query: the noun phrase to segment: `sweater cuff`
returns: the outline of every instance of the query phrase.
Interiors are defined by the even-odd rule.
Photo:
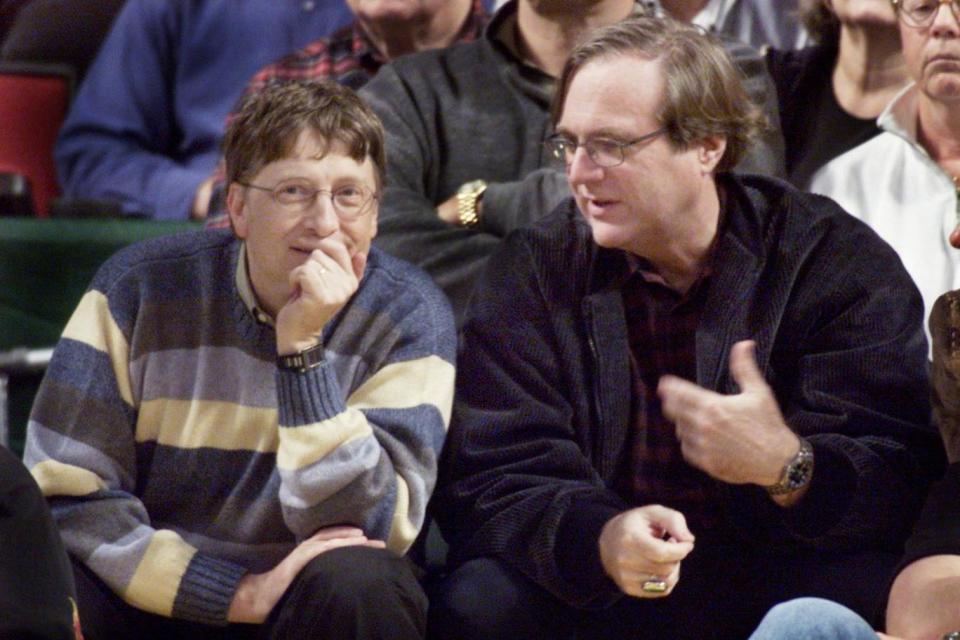
[[[581,499],[573,503],[557,527],[556,542],[556,559],[561,576],[567,584],[576,585],[576,590],[581,595],[576,605],[588,607],[606,606],[621,595],[619,588],[607,575],[603,567],[599,550],[599,538],[605,524],[623,510],[610,504],[596,501],[594,495],[588,499]]]
[[[240,580],[247,572],[246,568],[200,553],[194,555],[181,580],[172,613],[173,618],[211,625],[222,626],[227,625],[227,614]]]
[[[844,456],[836,453],[828,447],[818,446],[817,442],[811,442],[814,452],[815,466],[808,490],[795,508],[780,509],[786,528],[795,535],[805,540],[815,540],[823,537],[846,517],[851,507],[853,493],[857,490],[858,477],[855,471]]]
[[[156,220],[190,220],[192,208],[197,190],[201,183],[211,175],[211,171],[201,170],[184,167],[175,167],[159,173],[155,180],[154,190],[156,194],[155,209],[150,217]]]
[[[305,372],[281,369],[277,369],[276,382],[278,397],[278,418],[280,426],[291,427],[308,425],[326,420],[345,411],[346,406],[331,362],[325,362]]]

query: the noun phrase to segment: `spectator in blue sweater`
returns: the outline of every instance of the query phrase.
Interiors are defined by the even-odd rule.
[[[167,237],[128,248],[103,265],[70,321],[55,351],[29,423],[25,461],[46,496],[73,564],[81,620],[87,640],[137,638],[420,638],[425,630],[426,598],[405,555],[421,527],[451,409],[456,339],[450,307],[425,274],[372,248],[385,162],[382,125],[350,89],[331,83],[291,83],[250,96],[226,133],[227,203],[234,230]]]
[[[235,105],[248,79],[262,66],[350,22],[354,17],[342,0],[129,0],[121,11],[75,99],[54,151],[60,180],[66,197],[102,200],[119,207],[124,214],[160,219],[203,218],[206,213],[212,172],[217,163],[226,115]]]

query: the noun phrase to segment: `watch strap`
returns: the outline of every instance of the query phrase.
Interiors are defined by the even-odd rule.
[[[325,361],[323,344],[318,342],[317,344],[295,354],[281,355],[277,357],[277,366],[281,369],[294,371],[299,373],[303,373],[317,367]]]
[[[479,218],[478,201],[485,191],[487,187],[487,183],[482,180],[475,180],[462,185],[457,192],[458,220],[460,226],[467,227],[475,227],[479,222]]]
[[[764,487],[770,496],[777,496],[788,494],[798,490],[808,484],[812,476],[813,471],[814,455],[812,446],[806,439],[801,437],[799,450],[785,466],[781,474],[781,478],[776,484]]]

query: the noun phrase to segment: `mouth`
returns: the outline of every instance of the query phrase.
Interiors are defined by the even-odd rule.
[[[960,66],[960,56],[946,53],[939,53],[927,59],[926,64],[929,66],[939,66],[956,67]]]
[[[582,201],[584,209],[586,209],[585,213],[591,217],[601,217],[608,212],[619,203],[619,201],[597,197],[591,197],[583,196]]]

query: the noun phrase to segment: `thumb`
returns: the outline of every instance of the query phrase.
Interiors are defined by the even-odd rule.
[[[731,374],[742,392],[746,392],[766,388],[767,384],[756,362],[755,353],[755,342],[751,340],[737,342],[732,348],[730,355],[730,368]]]
[[[949,237],[949,241],[952,247],[960,249],[960,223],[951,233]]]

